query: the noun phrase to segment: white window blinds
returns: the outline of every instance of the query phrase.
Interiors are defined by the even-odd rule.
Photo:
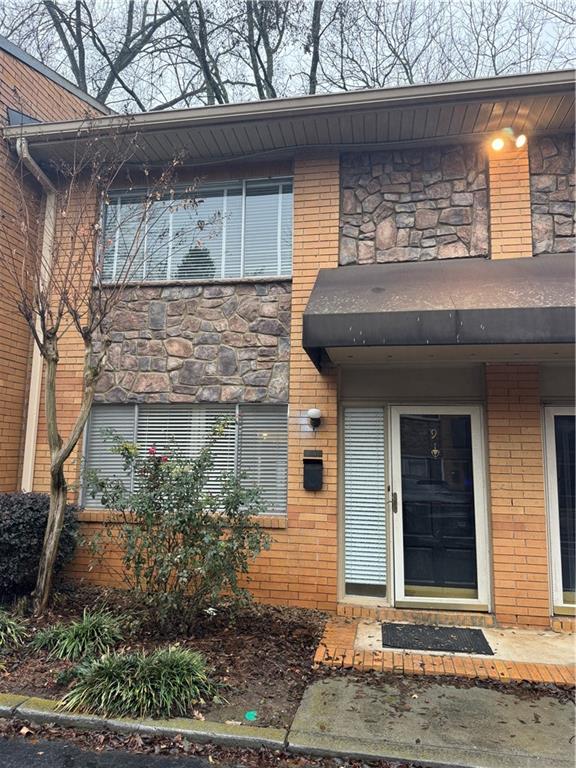
[[[207,280],[230,277],[287,276],[291,274],[292,250],[292,181],[286,179],[204,185],[193,195],[188,189],[178,188],[170,200],[160,200],[149,203],[145,213],[143,196],[120,192],[111,194],[104,212],[103,256],[102,273],[104,281],[123,280],[128,272],[133,280]]]
[[[175,405],[167,407],[163,405],[141,405],[138,411],[137,445],[143,451],[153,446],[160,452],[175,448],[180,455],[195,458],[210,438],[215,427],[221,423],[225,432],[215,441],[213,449],[214,469],[206,490],[217,492],[220,485],[220,479],[224,473],[235,473],[236,449],[235,406],[199,406]]]
[[[87,437],[85,447],[85,467],[89,470],[95,470],[100,475],[107,478],[121,480],[127,488],[131,487],[132,480],[130,472],[124,470],[124,461],[118,454],[112,452],[113,443],[110,437],[110,432],[117,434],[121,439],[132,443],[135,439],[135,405],[109,405],[104,407],[93,407],[89,416]],[[85,492],[84,497],[84,503],[89,506],[101,507],[99,498],[93,498]]]
[[[240,469],[249,484],[262,489],[265,502],[271,512],[283,512],[286,508],[287,474],[287,429],[286,410],[273,406],[243,406],[240,412]]]
[[[122,478],[129,486],[136,481],[122,472],[122,460],[111,452],[113,442],[105,437],[107,431],[114,430],[131,442],[136,442],[142,453],[153,446],[160,452],[174,448],[179,454],[192,457],[197,455],[211,435],[215,426],[222,423],[224,432],[215,440],[213,452],[215,463],[213,474],[206,487],[210,492],[218,492],[221,477],[225,473],[241,472],[247,484],[259,486],[268,512],[279,514],[286,512],[287,462],[287,406],[241,406],[222,404],[207,405],[199,404],[140,404],[138,405],[95,405],[91,413],[86,441],[85,462],[87,470],[97,469],[102,476]],[[86,493],[84,493],[84,505],[99,506]]]
[[[344,413],[344,496],[345,524],[345,581],[349,592],[354,593],[354,585],[386,585],[386,545],[384,415],[383,408],[345,408]]]

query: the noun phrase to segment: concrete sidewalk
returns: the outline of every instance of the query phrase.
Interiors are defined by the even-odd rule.
[[[314,683],[307,689],[288,736],[289,750],[304,753],[346,755],[362,759],[381,758],[472,768],[574,768],[574,706],[551,697],[531,698],[480,687],[457,687],[418,680],[402,685],[381,682],[375,685],[349,678],[330,678]]]

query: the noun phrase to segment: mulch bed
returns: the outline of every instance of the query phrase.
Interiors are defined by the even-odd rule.
[[[259,605],[251,605],[243,608],[220,608],[213,617],[205,616],[188,635],[176,633],[160,638],[153,621],[140,618],[139,628],[125,644],[131,649],[164,646],[176,643],[203,652],[219,683],[223,684],[222,695],[227,703],[198,707],[199,712],[211,720],[245,722],[245,712],[257,712],[256,719],[252,725],[287,727],[291,722],[305,688],[312,676],[312,660],[326,621],[325,614],[309,610]],[[56,699],[62,696],[71,684],[65,674],[74,668],[74,663],[50,659],[47,653],[22,649],[3,657],[0,672],[0,691],[22,693]],[[38,628],[57,621],[69,621],[80,616],[84,607],[109,606],[120,615],[126,615],[130,608],[125,593],[76,587],[72,590],[58,593],[52,608],[43,620],[36,623]]]
[[[257,750],[219,747],[211,744],[194,744],[181,737],[142,737],[138,735],[123,735],[102,731],[83,732],[54,725],[40,725],[21,720],[0,720],[0,739],[24,738],[33,740],[44,739],[63,740],[87,751],[100,752],[122,751],[143,754],[174,756],[194,756],[203,758],[219,767],[250,768],[423,768],[418,764],[401,762],[377,761],[365,762],[352,759],[347,760],[305,756],[290,755],[282,751],[265,749]],[[188,764],[183,760],[183,768]]]

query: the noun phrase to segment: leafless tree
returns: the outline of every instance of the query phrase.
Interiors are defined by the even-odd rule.
[[[115,109],[159,109],[198,104],[217,104],[339,89],[344,90],[507,74],[571,66],[575,55],[574,6],[570,0],[418,0],[156,0],[128,0],[123,4],[110,0],[37,0],[5,0],[0,16],[0,31]]]
[[[152,262],[156,269],[165,252],[167,240],[186,238],[195,247],[193,231],[171,232],[162,217],[166,206],[196,207],[196,182],[191,183],[176,199],[173,194],[174,178],[182,161],[177,157],[153,173],[135,161],[139,151],[139,138],[131,129],[129,117],[125,125],[106,135],[94,132],[88,119],[70,159],[53,164],[46,175],[27,157],[25,143],[21,143],[21,161],[14,179],[15,208],[0,211],[0,250],[8,279],[0,280],[0,289],[26,321],[44,365],[44,403],[50,463],[50,508],[36,587],[33,596],[35,614],[43,613],[50,596],[53,570],[68,494],[66,463],[77,446],[91,409],[97,382],[106,364],[116,309],[129,284],[138,284],[145,272],[145,264]],[[59,394],[58,373],[65,345],[72,338],[83,346],[84,356],[81,401],[78,413],[67,430],[69,414],[63,415],[62,398]],[[112,225],[103,233],[103,215],[108,205],[110,190],[119,184],[143,189],[136,205],[130,205],[122,216],[122,225],[112,217]],[[103,270],[104,253],[120,235],[123,239],[122,258],[111,283]],[[30,192],[34,182],[31,171],[46,190],[45,216],[49,234],[43,238],[39,236],[41,217],[37,196]],[[22,236],[17,242],[10,235],[16,229]],[[145,238],[153,230],[154,238],[148,238],[144,249]]]

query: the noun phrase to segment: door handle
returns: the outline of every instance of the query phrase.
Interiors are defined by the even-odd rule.
[[[392,496],[392,510],[395,515],[398,511],[398,502],[397,493],[393,491]]]

